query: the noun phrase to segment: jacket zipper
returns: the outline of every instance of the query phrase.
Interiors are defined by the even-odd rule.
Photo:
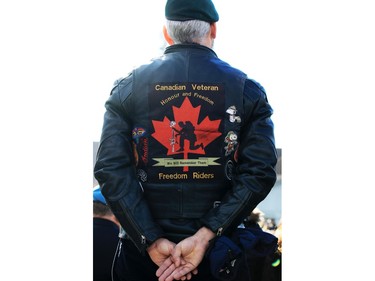
[[[137,235],[140,239],[139,242],[136,243],[138,246],[140,242],[141,247],[140,250],[144,251],[146,248],[146,243],[147,239],[146,239],[145,235],[142,234],[142,232],[136,223],[134,222],[133,217],[128,214],[128,212],[124,211],[125,216],[127,217],[130,225],[134,230],[136,237]],[[122,209],[125,210],[126,210],[125,206],[122,206]],[[131,237],[129,234],[128,236],[131,238]],[[136,242],[135,240],[134,242]],[[126,230],[125,231],[126,233]]]
[[[236,217],[232,215],[231,219],[230,220],[229,219],[227,223],[220,227],[219,228],[217,232],[217,236],[221,236],[223,231],[225,227],[226,226],[230,225],[233,220],[234,217]],[[242,207],[238,209],[236,210],[238,211],[231,213],[233,214],[237,214],[244,209],[244,205],[242,203],[241,205]],[[249,198],[249,200],[250,200],[253,194],[251,191],[251,194]]]

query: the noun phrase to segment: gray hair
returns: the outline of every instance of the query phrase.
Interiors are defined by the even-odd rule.
[[[198,20],[180,21],[176,21],[166,20],[166,27],[169,35],[176,44],[185,43],[196,43],[201,44],[204,40],[210,30],[210,24],[207,22]]]

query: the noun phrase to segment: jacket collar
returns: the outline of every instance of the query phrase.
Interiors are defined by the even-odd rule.
[[[196,52],[205,53],[212,56],[217,57],[217,54],[211,49],[205,46],[199,44],[193,43],[187,43],[185,44],[175,44],[167,47],[165,50],[164,54],[166,54],[184,51],[191,51]]]

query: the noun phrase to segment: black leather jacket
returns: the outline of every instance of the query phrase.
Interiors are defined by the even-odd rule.
[[[275,165],[277,160],[271,116],[272,111],[263,88],[240,71],[221,61],[211,49],[195,44],[178,44],[166,48],[164,55],[136,69],[127,77],[117,81],[106,104],[106,113],[94,173],[101,187],[102,193],[129,237],[141,251],[158,238],[165,237],[175,242],[192,235],[202,226],[206,226],[219,235],[232,231],[268,194],[276,181]]]

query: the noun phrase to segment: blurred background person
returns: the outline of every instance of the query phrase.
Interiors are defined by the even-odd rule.
[[[274,218],[267,217],[267,215],[257,207],[244,219],[243,224],[244,227],[254,229],[260,229],[265,232],[271,234],[277,238],[277,247],[276,251],[268,255],[261,258],[253,258],[253,267],[251,272],[252,274],[250,280],[263,281],[281,281],[281,264],[282,242],[282,224],[281,219],[277,226]]]
[[[257,207],[244,219],[243,223],[245,227],[248,227],[254,225],[254,224],[258,224],[260,228],[264,229],[263,228],[265,224],[265,220],[266,220],[264,212],[263,212]]]
[[[111,272],[112,264],[119,238],[119,223],[118,221],[107,204],[100,190],[99,186],[96,186],[93,191],[93,281],[111,281]]]
[[[262,277],[261,281],[281,281],[282,279],[282,222],[280,219],[280,221],[275,230],[274,229],[274,234],[278,239],[277,247],[277,251],[271,256],[267,257],[262,275]]]

